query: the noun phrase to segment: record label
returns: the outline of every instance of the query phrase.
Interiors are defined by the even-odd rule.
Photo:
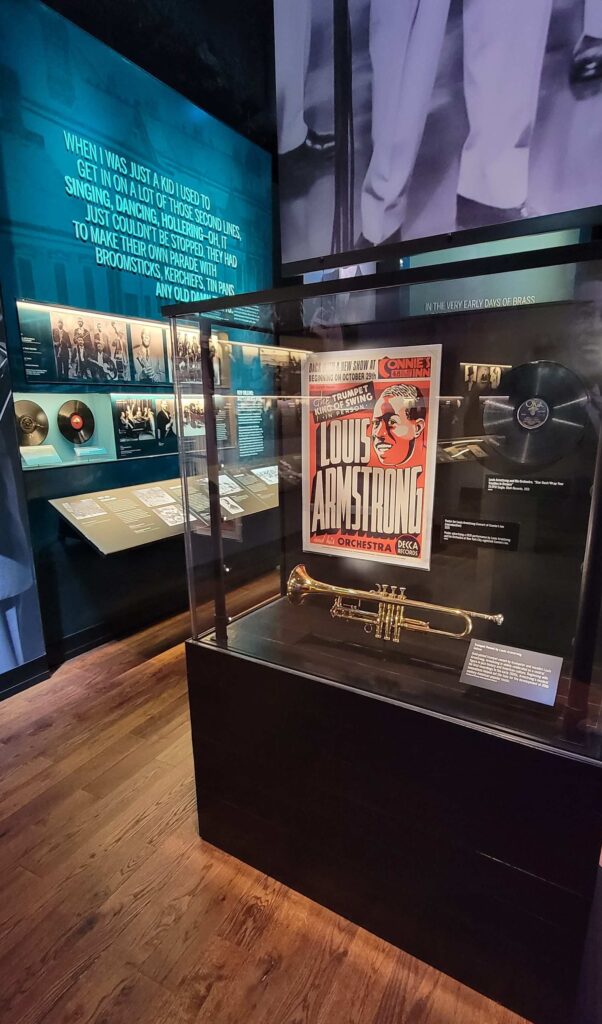
[[[72,400],[63,404],[59,410],[57,417],[58,426],[61,433],[71,444],[84,444],[92,437],[95,427],[94,417],[89,407],[82,402],[76,400]]]
[[[512,462],[527,466],[541,466],[555,462],[570,452],[581,439],[586,423],[588,395],[585,387],[577,375],[559,363],[540,361],[513,368],[504,378],[504,387],[508,394],[485,399],[483,411],[483,423],[485,431],[490,436],[493,449]]]
[[[517,411],[517,419],[520,425],[528,430],[535,430],[540,428],[548,421],[550,414],[550,409],[547,403],[541,398],[530,398],[523,402],[519,407]]]
[[[27,400],[20,400],[15,403],[15,414],[20,447],[34,446],[42,444],[47,437],[49,426],[48,419],[43,409],[37,403]]]

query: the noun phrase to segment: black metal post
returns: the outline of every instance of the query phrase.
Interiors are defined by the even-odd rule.
[[[273,377],[274,386],[272,390],[274,395],[275,409],[275,430],[276,454],[278,465],[278,496],[280,543],[280,560],[279,571],[281,596],[286,596],[288,576],[286,494],[283,484],[282,463],[284,455],[283,421],[281,404],[282,398],[281,388],[277,386],[277,376],[274,372]],[[274,330],[274,345],[280,348],[280,330]]]
[[[227,645],[227,626],[228,622],[226,596],[219,480],[219,462],[214,395],[214,374],[209,345],[209,331],[205,329],[201,320],[201,361],[207,467],[210,514],[211,536],[213,551],[213,573],[215,592],[215,629],[216,639],[219,644]]]
[[[335,187],[332,247],[333,252],[347,251],[354,246],[354,144],[351,31],[348,0],[333,0],[334,97],[335,159],[334,173]]]
[[[596,461],[592,487],[590,513],[583,566],[573,654],[573,662],[565,727],[567,736],[573,740],[586,739],[582,726],[587,714],[602,603],[602,435],[599,433]]]

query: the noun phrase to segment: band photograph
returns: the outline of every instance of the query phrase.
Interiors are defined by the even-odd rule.
[[[183,382],[193,382],[202,380],[200,332],[198,326],[190,325],[177,330],[176,345],[176,354],[179,379]],[[231,384],[231,346],[227,344],[228,336],[223,332],[212,334],[209,340],[209,352],[213,376],[213,385],[215,389],[229,388]]]
[[[149,455],[177,453],[177,438],[175,404],[173,396],[117,396],[112,396],[113,414],[118,458],[128,458]]]
[[[72,310],[50,309],[50,322],[57,382],[100,383],[130,381],[131,377],[127,337],[127,320]]]
[[[185,437],[205,437],[205,425],[204,402],[202,394],[194,396],[186,396],[182,398],[182,410],[183,432]]]
[[[180,380],[187,381],[201,381],[202,377],[201,366],[200,330],[193,325],[178,330],[176,340],[176,356],[178,364],[178,372]]]

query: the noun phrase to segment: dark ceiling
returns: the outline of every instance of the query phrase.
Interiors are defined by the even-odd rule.
[[[44,0],[51,7],[187,97],[199,106],[266,148],[275,150],[275,137],[272,0]]]

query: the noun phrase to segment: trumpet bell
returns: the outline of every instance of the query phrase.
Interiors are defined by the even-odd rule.
[[[287,596],[290,602],[296,606],[301,605],[304,599],[312,593],[313,586],[313,581],[309,575],[304,565],[297,565],[290,574],[287,585]]]

